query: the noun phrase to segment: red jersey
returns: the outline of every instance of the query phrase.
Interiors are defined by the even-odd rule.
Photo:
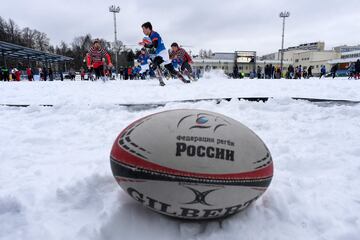
[[[106,58],[108,64],[112,64],[110,56],[105,49],[102,48],[98,49],[91,47],[87,55],[87,66],[89,67],[93,66],[91,67],[97,68],[103,65],[103,58]]]

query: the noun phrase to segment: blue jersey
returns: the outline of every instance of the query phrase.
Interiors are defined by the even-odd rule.
[[[166,50],[165,45],[161,37],[157,32],[153,31],[152,31],[149,37],[150,37],[151,41],[156,41],[157,39],[158,43],[156,50],[156,54],[158,54],[163,51]]]
[[[179,59],[176,58],[172,60],[172,65],[173,63],[174,68],[178,68],[178,66],[181,66],[183,62]]]
[[[141,54],[138,58],[138,60],[137,60],[141,65],[145,65],[148,64],[149,56],[150,55],[145,54]]]

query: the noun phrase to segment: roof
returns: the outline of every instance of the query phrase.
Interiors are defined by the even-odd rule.
[[[71,61],[74,59],[69,57],[64,56],[45,52],[29,48],[14,44],[6,42],[0,41],[0,56],[2,55],[6,57],[7,58],[11,58],[31,60],[41,61],[54,62],[62,62]]]
[[[193,61],[195,63],[234,63],[234,60],[222,59],[202,59],[194,58]]]
[[[355,62],[360,58],[345,58],[343,59],[337,59],[329,60],[328,62],[329,64],[344,63],[351,63]]]
[[[213,59],[222,60],[230,60],[234,61],[235,59],[235,53],[229,53],[219,52],[215,52],[211,58]]]

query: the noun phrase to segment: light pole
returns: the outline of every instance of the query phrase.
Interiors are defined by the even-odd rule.
[[[285,19],[288,17],[290,17],[290,12],[286,11],[284,11],[279,14],[280,19],[281,18],[283,18],[283,23],[282,34],[282,38],[281,55],[281,61],[280,72],[281,76],[280,77],[282,76],[283,66],[284,49],[284,39],[285,23]]]
[[[117,35],[116,18],[116,13],[119,13],[120,11],[120,7],[113,5],[109,7],[109,12],[112,12],[114,17],[114,32],[115,40],[114,44],[115,48],[115,58],[116,76],[118,73],[118,51],[117,44],[118,46]]]

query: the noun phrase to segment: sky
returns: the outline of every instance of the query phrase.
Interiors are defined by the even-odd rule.
[[[58,45],[62,40],[70,44],[75,37],[90,33],[93,37],[103,38],[109,41],[113,41],[114,37],[113,14],[109,12],[109,6],[114,4],[120,6],[121,10],[117,17],[117,23],[118,39],[128,45],[134,45],[142,39],[141,24],[147,21],[152,22],[155,31],[159,32],[167,46],[174,42],[191,47],[194,53],[202,49],[210,49],[214,52],[233,52],[237,50],[254,50],[260,55],[275,52],[281,48],[282,20],[279,16],[280,12],[285,10],[290,12],[290,17],[286,19],[285,38],[285,48],[307,42],[324,41],[326,50],[342,44],[353,45],[360,44],[360,16],[358,12],[360,8],[360,0],[329,0],[325,1],[309,0],[299,0],[295,1],[285,0],[253,0],[249,1],[237,0],[186,0],[178,1],[150,0],[123,0],[119,1],[111,0],[31,0],[14,0],[10,1],[4,0],[0,5],[1,9],[0,16],[6,19],[11,18],[22,28],[29,27],[47,33],[52,45]]]

